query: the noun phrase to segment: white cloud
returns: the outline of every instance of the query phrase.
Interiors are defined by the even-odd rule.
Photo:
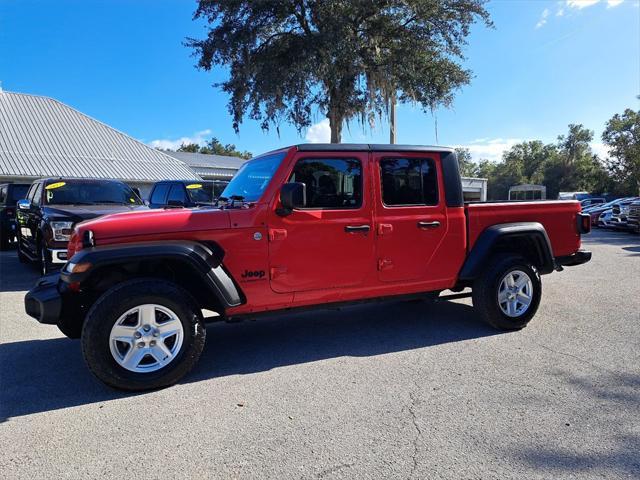
[[[590,144],[593,151],[601,160],[605,159],[609,157],[609,147],[602,143],[594,142]]]
[[[613,8],[623,3],[623,0],[607,0],[607,8]]]
[[[183,144],[203,144],[207,140],[208,140],[213,130],[208,129],[196,132],[191,136],[187,136],[176,139],[157,139],[149,142],[149,145],[154,148],[176,150]]]
[[[597,4],[601,0],[567,0],[566,2],[566,6],[570,8],[582,9]]]
[[[556,13],[556,16],[560,17],[564,15],[564,8],[561,7],[561,9],[560,7]]]
[[[331,138],[331,133],[329,119],[325,119],[311,126],[308,130],[305,136],[306,140],[311,143],[329,143]]]
[[[455,148],[465,148],[470,151],[473,160],[487,159],[493,161],[500,161],[502,158],[502,154],[513,146],[524,141],[523,139],[507,138],[496,138],[494,139],[478,139],[463,145],[456,145]]]
[[[545,8],[542,13],[541,16],[540,20],[538,22],[535,27],[536,29],[540,28],[546,24],[547,22],[547,16],[548,18],[550,12],[548,8]]]

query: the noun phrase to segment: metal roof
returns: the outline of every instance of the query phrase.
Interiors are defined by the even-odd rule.
[[[135,182],[148,182],[166,179],[199,179],[195,172],[182,162],[144,144],[52,98],[4,91],[0,91],[0,176],[15,176],[38,177],[54,176],[100,178],[112,178]]]
[[[179,152],[167,151],[165,153],[185,163],[191,167],[211,168],[220,169],[220,168],[237,170],[248,160],[233,156],[226,156],[211,154],[206,154],[186,152]]]

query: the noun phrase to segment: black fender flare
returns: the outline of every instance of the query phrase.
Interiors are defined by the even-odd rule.
[[[502,240],[526,238],[527,242],[533,247],[533,253],[539,273],[544,274],[550,273],[556,268],[551,243],[543,225],[537,222],[517,222],[513,223],[496,224],[487,228],[480,234],[461,269],[458,278],[462,281],[472,281],[479,277],[494,251],[494,247]]]
[[[225,308],[237,306],[243,303],[243,298],[240,291],[229,274],[222,265],[223,254],[215,246],[193,241],[153,241],[151,242],[128,243],[93,247],[81,250],[70,259],[61,272],[60,280],[68,284],[75,283],[83,284],[98,268],[148,260],[173,260],[181,262],[197,274]],[[85,272],[72,273],[73,266],[86,263],[91,265]]]

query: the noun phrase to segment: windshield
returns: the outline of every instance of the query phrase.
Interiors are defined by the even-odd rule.
[[[255,202],[261,197],[275,172],[286,155],[286,152],[279,152],[254,159],[244,164],[230,182],[223,192],[221,196],[228,199],[236,199],[248,202]]]
[[[185,183],[185,186],[191,202],[201,204],[211,204],[219,197],[228,184],[230,182],[215,180],[217,181]]]
[[[110,204],[129,205],[142,205],[141,201],[131,188],[127,185],[121,182],[113,181],[93,181],[89,182],[71,181],[52,181],[45,186],[45,204],[72,205]]]
[[[213,187],[212,183],[208,182],[193,182],[195,183],[185,184],[186,190],[189,196],[190,201],[194,203],[213,203]]]

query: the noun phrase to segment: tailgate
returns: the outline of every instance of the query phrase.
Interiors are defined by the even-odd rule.
[[[580,203],[576,201],[538,201],[534,202],[510,202],[467,204],[465,210],[467,216],[468,234],[468,249],[471,250],[479,235],[488,227],[498,224],[518,222],[537,222],[543,225],[551,242],[553,253],[555,257],[573,254],[580,248],[581,239],[578,231],[577,216],[581,210]]]

